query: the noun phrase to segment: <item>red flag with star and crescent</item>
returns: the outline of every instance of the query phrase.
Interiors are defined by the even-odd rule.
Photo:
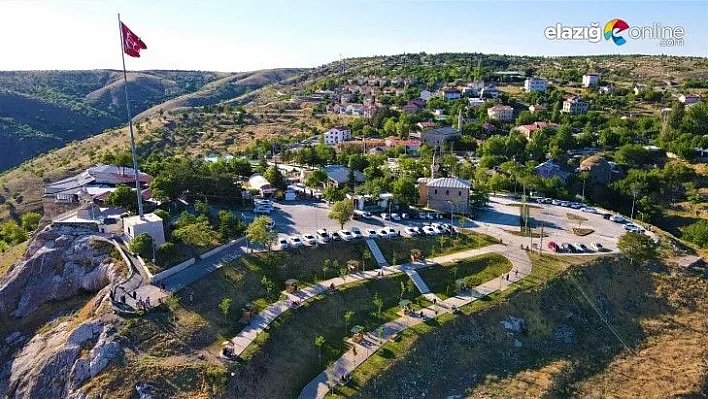
[[[140,50],[147,49],[146,44],[121,21],[121,27],[123,42],[123,51],[128,55],[132,57],[139,58],[140,56]]]

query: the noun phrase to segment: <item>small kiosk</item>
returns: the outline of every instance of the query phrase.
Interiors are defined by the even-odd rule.
[[[365,327],[364,327],[360,325],[356,325],[351,328],[350,332],[352,333],[352,341],[356,343],[358,343],[362,341],[364,337]]]

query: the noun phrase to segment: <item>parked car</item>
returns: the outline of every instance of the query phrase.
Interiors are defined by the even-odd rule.
[[[266,207],[257,207],[259,206],[255,207],[253,211],[257,214],[269,214],[271,213],[271,209]]]
[[[608,219],[610,220],[617,223],[626,223],[627,221],[623,216],[619,215],[613,215]]]
[[[446,233],[445,229],[439,224],[437,223],[433,223],[432,225],[431,223],[431,227],[436,233],[437,235]]]
[[[339,235],[342,239],[347,241],[353,239],[353,235],[351,231],[344,229],[338,232]]]
[[[401,218],[405,220],[409,219],[409,214],[405,213],[402,213],[401,216]]]
[[[609,220],[611,219],[612,215],[613,214],[607,213],[603,213],[602,216],[604,219]]]
[[[266,228],[270,230],[274,229],[275,227],[275,221],[273,219],[269,219],[271,220],[266,224]]]
[[[628,223],[624,225],[624,229],[631,232],[639,233],[643,233],[645,230],[641,227],[632,223]]]
[[[560,248],[555,242],[551,241],[547,244],[548,249],[549,249],[555,252],[559,252],[560,250]]]
[[[316,230],[315,237],[316,235],[317,240],[323,243],[327,243],[332,239],[326,229],[318,229],[320,230]]]
[[[428,220],[433,220],[435,218],[433,214],[431,213],[426,213],[425,215]]]
[[[591,242],[589,247],[595,251],[600,252],[604,251],[604,247],[600,243],[596,242]]]
[[[589,207],[585,207],[581,208],[581,211],[587,213],[596,214],[597,212],[595,208]]]
[[[330,236],[332,241],[338,241],[342,240],[342,239],[341,235],[337,232],[333,232],[329,234],[331,235]]]
[[[555,199],[554,199],[551,201],[552,205],[561,205],[563,201]]]
[[[316,245],[317,243],[316,237],[311,234],[304,234],[302,237],[304,242],[305,242],[310,245]]]
[[[562,201],[560,205],[564,207],[570,207],[571,205],[571,203],[567,201]]]
[[[580,253],[585,252],[584,246],[582,244],[578,243],[573,243],[572,245],[576,252]]]
[[[392,213],[391,216],[390,214],[391,220],[395,221],[399,221],[401,220],[400,216],[396,213]]]
[[[355,210],[353,215],[355,219],[356,218],[359,218],[368,219],[372,217],[371,213],[366,211]]]
[[[422,230],[419,227],[415,226],[416,227],[412,227],[413,231],[417,234],[415,235],[419,235],[423,234]]]
[[[288,241],[284,238],[280,238],[278,241],[278,246],[280,250],[288,249],[289,247]]]
[[[387,220],[389,219],[389,215],[388,214],[384,212],[385,213],[381,213],[380,215],[383,220]]]
[[[561,246],[562,251],[565,252],[575,252],[575,249],[571,244],[567,243],[562,243]]]
[[[390,238],[391,237],[395,237],[399,235],[398,231],[392,227],[388,227],[387,230]]]
[[[574,209],[580,209],[582,206],[582,204],[576,202],[572,202],[570,205],[571,208]]]
[[[370,228],[365,230],[366,236],[368,238],[375,238],[377,237],[377,233],[376,230]]]
[[[437,232],[430,226],[423,226],[422,231],[423,231],[425,235],[432,236],[438,235],[437,234]]]
[[[289,239],[290,244],[295,248],[298,248],[303,246],[304,245],[301,239],[297,236],[290,236]]]
[[[414,227],[405,227],[404,229],[404,233],[407,235],[412,237],[413,236],[417,235],[417,234]]]
[[[382,229],[377,230],[377,236],[380,238],[388,238],[389,236],[388,230],[384,228],[380,228]]]
[[[357,227],[352,227],[351,232],[353,238],[362,238],[362,234],[359,228]]]
[[[588,252],[588,247],[585,245],[581,243],[577,243],[576,246],[580,248],[582,252]]]

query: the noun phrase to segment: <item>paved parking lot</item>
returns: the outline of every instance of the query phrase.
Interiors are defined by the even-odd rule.
[[[560,245],[565,242],[572,243],[581,243],[587,246],[592,242],[599,242],[607,249],[616,251],[617,240],[625,231],[622,224],[604,219],[601,214],[605,210],[597,209],[598,214],[587,213],[579,210],[555,205],[532,203],[531,218],[535,231],[539,232],[541,223],[544,227],[543,249],[547,251],[547,242],[553,241]],[[339,223],[327,217],[331,209],[323,202],[309,201],[295,201],[286,203],[274,203],[275,208],[269,216],[274,220],[280,237],[285,237],[293,235],[312,234],[317,230],[324,228],[331,232],[340,229]],[[477,219],[465,221],[464,227],[502,239],[504,243],[527,246],[538,245],[540,240],[536,238],[521,237],[510,233],[519,230],[519,214],[518,201],[504,197],[491,197],[488,209],[479,213]],[[356,226],[363,231],[368,228],[378,229],[391,226],[402,232],[406,225],[419,225],[434,222],[430,220],[403,220],[399,222],[381,220],[380,214],[374,214],[372,218],[353,220],[345,225],[346,230]],[[576,236],[572,231],[573,227],[589,228],[595,230],[592,234],[582,237]],[[566,217],[568,213],[575,214],[587,219],[579,223]],[[248,222],[254,217],[253,213],[248,212],[241,214]],[[460,226],[460,219],[455,217],[455,226]],[[434,221],[450,223],[450,218]]]

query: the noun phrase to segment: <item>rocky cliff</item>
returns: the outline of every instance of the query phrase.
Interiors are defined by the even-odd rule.
[[[25,317],[43,303],[54,300],[63,300],[73,296],[81,291],[96,292],[120,277],[114,261],[109,255],[111,247],[104,238],[92,235],[91,231],[73,227],[57,227],[49,226],[36,235],[28,247],[22,261],[12,267],[10,271],[0,278],[0,312],[20,318]]]

